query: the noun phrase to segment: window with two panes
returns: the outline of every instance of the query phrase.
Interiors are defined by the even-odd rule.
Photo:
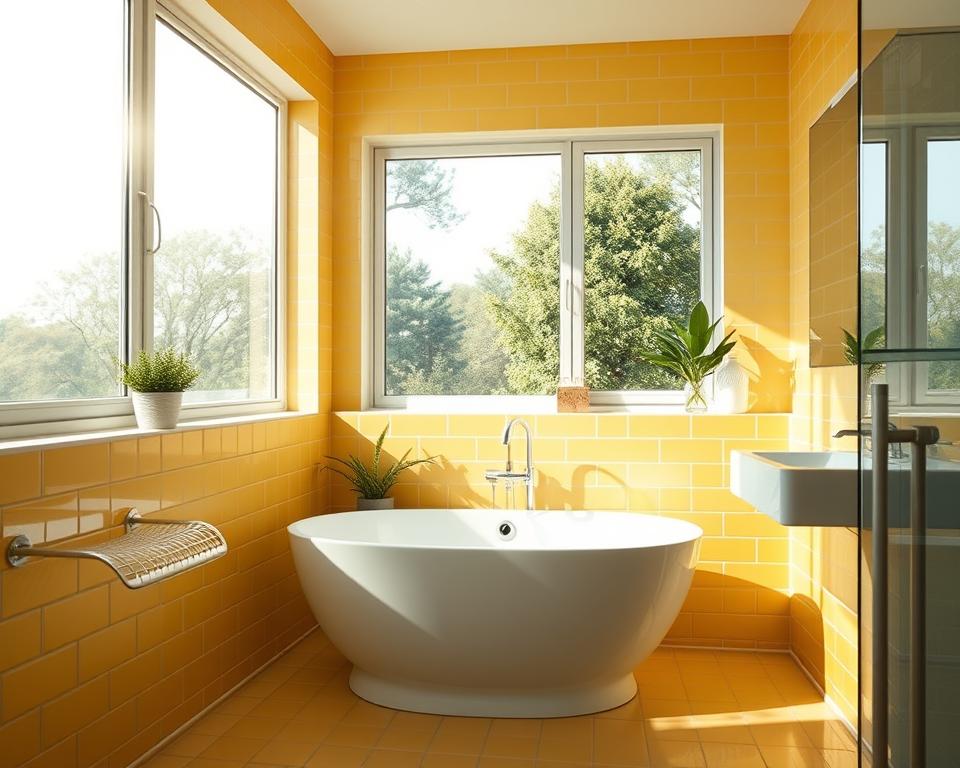
[[[282,399],[277,372],[279,171],[284,100],[203,38],[172,11],[145,0],[84,3],[56,0],[44,3],[18,3],[5,10],[0,32],[0,69],[6,102],[18,108],[0,122],[0,202],[3,213],[0,241],[0,425],[102,417],[122,420],[131,413],[129,398],[116,381],[116,361],[130,359],[138,350],[171,346],[189,356],[202,369],[202,377],[185,398],[188,407],[278,405]],[[44,29],[42,47],[28,30]]]
[[[642,138],[453,146],[385,147],[375,150],[375,244],[374,403],[401,406],[425,397],[543,395],[553,393],[561,382],[584,382],[594,391],[594,402],[679,402],[682,383],[674,375],[639,360],[637,351],[650,343],[652,333],[673,321],[683,321],[701,298],[711,310],[717,305],[714,229],[714,136],[663,136]]]

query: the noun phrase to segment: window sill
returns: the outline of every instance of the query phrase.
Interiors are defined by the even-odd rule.
[[[550,415],[558,414],[556,395],[485,395],[481,396],[417,396],[383,401],[365,410],[397,413],[450,414],[484,414],[517,413]],[[598,393],[603,399],[592,399],[588,413],[636,413],[685,414],[683,399],[670,393],[665,397],[652,393],[646,398],[629,398],[635,402],[623,402],[622,393]]]
[[[757,417],[792,416],[792,411],[749,411],[744,413],[732,414],[713,412],[687,413],[682,405],[649,404],[619,405],[593,405],[585,412],[559,412],[553,404],[549,409],[534,405],[504,408],[479,405],[454,408],[432,407],[370,407],[358,411],[342,410],[335,413],[357,413],[388,416],[393,415],[425,416],[492,415],[502,414],[506,415],[581,416],[627,415],[642,416],[678,416],[698,418],[735,417]]]
[[[304,417],[317,414],[313,412],[297,411],[275,411],[253,414],[247,414],[190,420],[179,423],[175,428],[167,430],[148,430],[135,427],[75,433],[71,434],[5,439],[0,441],[0,455],[50,448],[60,448],[134,438],[164,435],[196,430],[272,421]]]

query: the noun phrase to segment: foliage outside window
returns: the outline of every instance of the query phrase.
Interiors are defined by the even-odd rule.
[[[681,381],[674,374],[643,361],[638,353],[672,320],[683,323],[700,298],[713,303],[712,231],[706,231],[703,209],[712,205],[710,139],[692,140],[570,143],[496,148],[446,147],[377,151],[378,282],[383,296],[377,307],[381,369],[375,388],[375,403],[394,406],[409,397],[456,395],[549,395],[563,378],[581,379],[597,393],[658,393],[661,402],[680,402]]]

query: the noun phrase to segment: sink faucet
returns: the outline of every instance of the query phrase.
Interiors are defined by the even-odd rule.
[[[511,418],[505,426],[502,438],[502,443],[507,449],[507,456],[505,470],[488,470],[485,474],[485,478],[489,481],[495,483],[501,480],[523,480],[526,486],[526,508],[531,511],[535,508],[534,493],[534,468],[532,456],[532,438],[530,428],[526,421],[520,418]],[[514,425],[518,425],[522,427],[525,433],[526,443],[526,464],[524,472],[514,471],[511,456],[511,438]]]
[[[871,446],[869,442],[871,433],[868,427],[864,427],[860,429],[840,429],[832,437],[837,438],[852,436],[860,436],[864,437],[864,451],[871,451]],[[888,450],[890,458],[901,459],[906,458],[903,449],[901,442],[891,442],[888,447]],[[899,427],[892,421],[888,423],[888,429],[893,433],[899,433]]]

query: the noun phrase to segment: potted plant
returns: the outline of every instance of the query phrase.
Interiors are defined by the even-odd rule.
[[[183,392],[194,384],[201,372],[182,354],[176,353],[173,348],[165,348],[149,353],[141,349],[134,361],[128,364],[118,361],[120,382],[130,390],[138,426],[142,429],[171,429],[176,427],[181,408]]]
[[[856,366],[861,364],[861,348],[858,338],[845,329],[841,328],[844,339],[844,357],[848,364]],[[864,339],[863,350],[882,348],[885,344],[885,326],[880,326],[867,333]],[[884,362],[869,362],[863,364],[863,374],[868,385],[883,372]]]
[[[654,331],[656,350],[641,352],[639,356],[644,361],[669,370],[676,374],[685,382],[686,412],[706,411],[707,407],[704,385],[705,378],[717,368],[727,354],[737,343],[729,340],[735,331],[730,331],[711,353],[706,351],[715,329],[722,319],[710,324],[708,312],[701,300],[692,310],[686,328],[671,320],[669,329]]]
[[[381,475],[380,470],[383,443],[389,427],[385,427],[376,442],[371,465],[367,466],[357,457],[349,454],[346,460],[331,456],[325,457],[346,466],[346,471],[330,466],[325,468],[344,477],[358,494],[357,510],[386,509],[393,508],[393,498],[387,497],[390,488],[395,484],[400,473],[404,470],[419,464],[434,464],[436,457],[408,460],[409,448],[400,459],[389,467]]]

